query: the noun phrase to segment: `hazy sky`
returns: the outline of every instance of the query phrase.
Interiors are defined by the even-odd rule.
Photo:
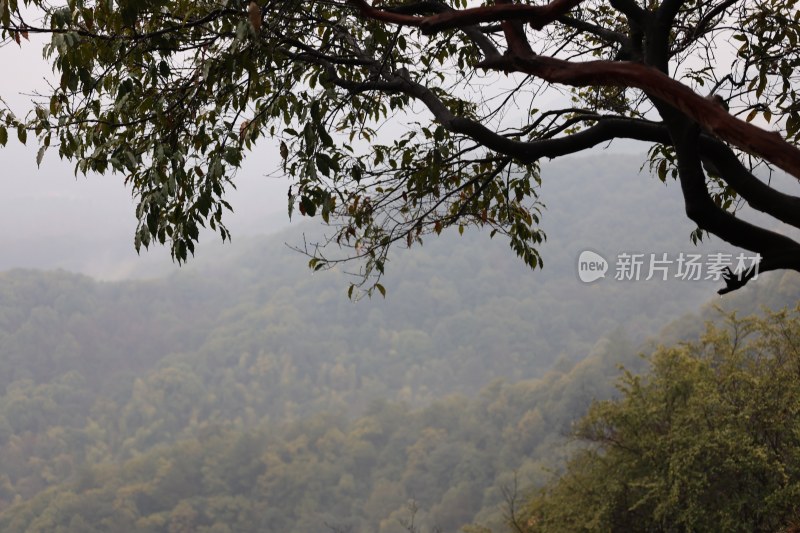
[[[10,132],[8,146],[0,151],[2,168],[3,192],[0,203],[0,269],[15,267],[59,267],[86,270],[78,258],[70,257],[69,250],[94,243],[99,247],[115,244],[113,256],[124,254],[131,260],[137,259],[133,246],[133,232],[136,224],[133,201],[120,176],[110,175],[75,178],[72,164],[58,159],[57,148],[51,148],[45,156],[41,169],[37,169],[35,158],[37,148],[36,141],[29,138],[27,147],[17,141],[15,132]],[[264,177],[277,167],[279,159],[276,148],[263,141],[257,152],[249,154],[236,179],[237,189],[230,192],[228,199],[236,211],[228,216],[228,226],[235,235],[270,232],[288,223],[286,196],[288,184],[285,180]],[[41,38],[36,42],[26,42],[20,47],[13,43],[0,48],[0,58],[5,72],[14,74],[0,77],[0,95],[15,113],[22,114],[30,107],[30,92],[46,87],[45,79],[53,79],[48,63],[41,57]],[[87,270],[94,274],[103,273],[110,265],[98,265]],[[163,252],[147,253],[160,261],[169,261]],[[153,257],[146,257],[143,261],[152,261]]]
[[[118,277],[129,273],[130,265],[144,262],[170,264],[164,249],[149,253],[138,259],[133,248],[134,204],[130,193],[123,185],[121,175],[74,177],[72,165],[57,158],[57,149],[52,148],[45,156],[41,169],[37,169],[35,161],[36,141],[30,138],[28,147],[17,143],[15,132],[10,132],[9,146],[1,150],[3,193],[0,197],[0,270],[14,267],[65,268],[108,277]],[[255,153],[248,154],[236,180],[238,190],[229,191],[228,199],[236,212],[227,216],[227,223],[234,236],[271,232],[288,224],[286,213],[287,180],[265,177],[278,167],[279,158],[276,147],[263,138]],[[0,60],[4,67],[4,76],[0,77],[0,95],[14,111],[23,114],[30,108],[30,97],[25,94],[47,87],[45,80],[55,79],[47,62],[41,57],[42,45],[48,37],[31,35],[32,41],[23,41],[21,47],[13,43],[0,47]],[[644,153],[646,146],[631,142],[615,142],[612,153]],[[730,50],[716,50],[718,60],[724,65],[729,62]],[[552,95],[536,98],[543,108],[554,102]],[[501,79],[499,85],[513,84],[511,79]],[[419,106],[423,116],[427,112]]]
[[[0,197],[0,270],[16,267],[59,268],[79,271],[105,278],[123,277],[142,270],[150,272],[173,268],[165,249],[150,250],[138,258],[132,246],[135,226],[134,203],[118,175],[75,177],[71,163],[59,160],[56,148],[51,148],[45,156],[41,169],[37,169],[35,157],[38,148],[35,139],[29,138],[28,146],[21,146],[11,131],[9,145],[0,151],[0,159],[3,169],[3,193]],[[288,224],[286,196],[288,184],[287,180],[265,177],[279,166],[279,156],[276,147],[263,139],[256,151],[247,155],[245,162],[236,179],[237,189],[229,192],[228,199],[236,211],[226,217],[234,237],[271,232]],[[21,48],[13,43],[0,48],[0,61],[12,75],[0,77],[0,94],[15,113],[24,114],[30,107],[30,92],[46,88],[46,81],[54,78],[47,63],[41,56],[43,37],[33,37],[33,42],[23,41]],[[616,143],[614,152],[645,152],[644,146],[629,143]],[[207,237],[198,249],[200,256],[209,249]]]

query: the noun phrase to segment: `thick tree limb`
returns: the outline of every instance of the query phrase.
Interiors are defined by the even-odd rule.
[[[683,193],[687,216],[701,228],[714,234],[735,246],[765,255],[788,250],[792,250],[800,256],[800,244],[785,236],[748,223],[717,206],[711,198],[707,187],[705,174],[702,168],[700,155],[696,141],[682,140],[674,144],[678,158],[679,179]]]
[[[433,0],[423,0],[425,1],[399,6],[394,6],[385,9],[387,11],[401,14],[414,15],[424,12],[443,13],[447,13],[455,11],[453,8],[441,2]],[[492,41],[481,31],[477,25],[465,25],[458,28],[480,48],[485,58],[501,54]]]
[[[522,72],[536,76],[549,82],[575,86],[608,86],[637,88],[673,107],[711,133],[747,152],[762,157],[800,180],[800,150],[783,139],[779,134],[766,131],[731,115],[714,101],[702,97],[686,86],[654,68],[631,62],[597,61],[575,63],[555,58],[527,55],[509,55],[484,60],[479,66],[489,69]]]
[[[647,12],[639,6],[636,0],[610,0],[610,5],[623,14],[629,19],[629,21],[634,23],[638,26],[642,25],[647,14]]]
[[[536,6],[525,4],[499,4],[450,12],[429,18],[421,24],[422,31],[426,33],[434,33],[445,30],[459,27],[465,24],[473,25],[481,23],[500,22],[511,19],[530,24],[534,29],[539,30],[550,24],[579,5],[583,0],[554,0],[543,6]]]
[[[511,54],[527,56],[534,53],[529,43],[525,34],[523,23],[515,20],[508,20],[501,23],[508,46],[508,49]]]
[[[679,178],[684,199],[687,216],[703,229],[738,247],[757,253],[763,258],[758,270],[762,272],[779,269],[792,269],[800,271],[800,244],[786,236],[754,225],[739,219],[715,204],[709,194],[702,166],[700,151],[699,132],[693,132],[693,125],[675,127],[675,124],[687,121],[672,120],[669,128],[678,159]],[[735,274],[728,269],[725,279],[726,287],[720,290],[718,294],[724,294],[741,288],[755,275],[755,271]]]
[[[667,25],[671,25],[681,8],[686,2],[686,0],[664,0],[658,10],[656,16],[660,22]]]
[[[740,289],[757,275],[770,271],[790,269],[791,270],[800,271],[800,254],[794,251],[773,253],[768,256],[763,257],[757,268],[744,273],[733,273],[729,268],[727,274],[723,275],[727,286],[717,291],[721,295]]]
[[[526,161],[534,161],[546,157],[551,159],[583,151],[603,143],[623,138],[651,142],[662,142],[666,144],[670,143],[669,133],[663,124],[643,120],[619,117],[601,118],[597,124],[579,132],[563,137],[530,141],[521,160]]]
[[[351,4],[355,5],[363,15],[373,19],[396,24],[418,27],[426,34],[431,34],[450,29],[460,28],[464,26],[472,26],[482,23],[500,22],[511,19],[530,24],[535,29],[541,29],[555,21],[561,16],[567,13],[582,2],[582,0],[554,0],[543,6],[536,6],[525,4],[516,4],[506,3],[459,10],[454,10],[424,17],[407,15],[370,6],[366,0],[349,0]]]
[[[715,173],[730,186],[754,209],[765,213],[784,223],[800,228],[800,198],[774,189],[753,175],[741,162],[733,151],[726,145],[717,139],[702,133],[698,139],[700,157],[704,164],[712,166]],[[553,158],[578,152],[617,138],[624,138],[669,145],[674,145],[667,128],[663,123],[623,118],[608,118],[600,121],[597,125],[570,136],[531,142],[526,156],[535,159],[543,157]]]
[[[703,162],[712,166],[714,171],[746,201],[752,208],[765,213],[787,224],[800,228],[800,198],[779,191],[771,187],[753,175],[741,162],[731,149],[719,141],[707,136],[701,136],[699,143]]]
[[[364,17],[383,22],[413,27],[419,27],[426,17],[415,16],[393,11],[376,8],[372,6],[365,0],[347,0],[351,5],[355,6]]]

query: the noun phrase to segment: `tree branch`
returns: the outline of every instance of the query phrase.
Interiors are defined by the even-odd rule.
[[[643,24],[647,12],[639,6],[635,0],[610,0],[610,5],[618,11],[624,14],[630,21],[635,23],[640,26]]]
[[[536,6],[524,4],[499,3],[495,5],[449,11],[435,15],[420,17],[407,15],[393,11],[379,9],[371,6],[364,0],[347,0],[352,4],[356,6],[364,16],[390,23],[419,27],[426,34],[431,34],[446,30],[476,25],[482,23],[500,22],[511,19],[530,24],[535,29],[541,29],[580,4],[583,0],[554,0],[543,6]]]
[[[719,141],[704,135],[700,137],[699,143],[702,157],[704,164],[708,165],[753,208],[769,215],[787,224],[800,228],[800,198],[779,191],[771,187],[754,176],[741,162],[731,149]]]
[[[434,33],[445,30],[459,27],[465,24],[475,25],[481,23],[500,22],[511,19],[530,24],[534,29],[539,30],[550,24],[580,4],[583,0],[554,0],[543,6],[536,6],[525,4],[499,3],[492,6],[485,6],[446,13],[434,17],[430,17],[422,23],[421,28],[424,33]]]
[[[317,54],[302,54],[292,55],[287,51],[287,55],[322,66],[325,70],[328,81],[352,94],[375,90],[380,90],[387,93],[403,93],[422,102],[433,115],[435,120],[450,132],[467,136],[476,142],[498,153],[513,157],[524,163],[534,162],[544,157],[553,158],[579,152],[620,137],[667,144],[671,142],[666,128],[659,123],[624,117],[591,117],[599,123],[582,131],[563,137],[524,141],[516,140],[497,133],[476,120],[454,114],[435,93],[425,86],[410,79],[408,73],[402,69],[391,73],[384,73],[384,78],[354,82],[339,77],[329,61]]]
[[[664,0],[657,11],[656,16],[660,23],[671,26],[681,7],[685,4],[686,0]]]
[[[576,86],[608,86],[637,88],[673,107],[705,129],[746,152],[758,155],[794,176],[800,180],[800,150],[783,139],[779,134],[766,131],[731,115],[716,103],[699,95],[688,87],[654,68],[631,62],[609,61],[595,61],[576,63],[555,58],[527,54],[523,55],[509,55],[485,60],[478,65],[484,68],[527,73],[541,78],[548,82]]]
[[[673,123],[669,128],[678,160],[679,178],[684,199],[687,216],[703,229],[738,247],[758,253],[763,259],[758,271],[764,271],[789,268],[800,271],[800,244],[781,234],[753,225],[738,218],[717,206],[710,197],[706,183],[706,177],[702,168],[698,131],[692,132],[693,126],[689,125],[686,131],[682,131]],[[722,294],[741,288],[754,276],[755,272],[745,274],[735,275],[729,269],[724,278],[727,286],[718,292]]]
[[[632,53],[632,42],[626,35],[576,18],[564,15],[558,18],[558,21],[566,26],[592,34],[610,43],[616,43],[628,51]]]
[[[425,0],[420,2],[398,6],[387,7],[386,11],[403,14],[417,14],[426,12],[441,13],[454,12],[453,8],[441,2],[434,0]],[[474,44],[480,48],[485,57],[500,55],[499,51],[494,44],[480,29],[477,25],[466,25],[458,27],[462,32],[473,41]]]
[[[759,227],[744,221],[717,206],[710,197],[701,163],[700,155],[696,141],[680,140],[674,144],[678,158],[679,178],[684,197],[686,213],[689,218],[698,224],[700,228],[716,235],[735,246],[765,255],[770,252],[778,252],[784,250],[793,250],[800,255],[800,244],[785,236]]]
[[[698,36],[705,32],[706,28],[711,22],[716,17],[723,13],[727,9],[741,0],[726,0],[726,1],[718,5],[709,11],[698,23],[693,32],[693,36]]]

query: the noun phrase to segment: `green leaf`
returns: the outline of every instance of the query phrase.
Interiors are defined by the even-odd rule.
[[[6,127],[2,126],[0,126],[0,145],[4,146],[7,144],[8,138],[8,133]]]
[[[312,199],[307,196],[302,196],[300,202],[301,212],[305,215],[310,217],[314,217],[316,213],[317,207],[316,203]]]
[[[381,284],[376,282],[375,287],[381,294],[385,299],[386,294],[386,290],[384,286]]]
[[[36,158],[37,167],[40,167],[42,161],[45,153],[47,149],[47,146],[43,145],[39,148]]]
[[[330,175],[330,158],[327,154],[321,153],[317,153],[315,157],[316,166],[319,170],[324,176],[329,177]]]

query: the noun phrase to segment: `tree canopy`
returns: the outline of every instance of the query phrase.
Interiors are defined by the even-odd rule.
[[[574,333],[592,336],[591,318],[603,311],[580,299],[581,311],[557,310],[560,320],[543,324],[537,305],[552,309],[555,296],[574,303],[556,279],[543,284],[552,295],[525,284],[537,281],[509,256],[498,258],[495,249],[471,259],[480,235],[449,236],[397,259],[404,278],[393,298],[350,306],[335,288],[337,276],[302,276],[280,238],[239,258],[237,268],[175,275],[168,279],[100,283],[66,272],[13,271],[0,275],[0,527],[0,532],[111,533],[324,532],[405,533],[416,508],[417,531],[761,531],[790,531],[798,516],[800,433],[798,426],[798,311],[736,320],[711,330],[701,342],[685,343],[700,336],[703,319],[719,319],[711,308],[669,325],[666,347],[643,359],[621,329],[587,346]],[[786,271],[724,301],[779,306],[799,300],[800,279]],[[450,279],[479,287],[473,300],[457,300],[465,291],[443,283],[443,265],[451,264]],[[563,468],[567,456],[574,456],[565,473],[532,499],[530,494]],[[590,413],[576,428],[585,441],[566,442],[571,422]],[[623,395],[613,394],[621,363],[629,373],[621,381]],[[548,347],[556,336],[568,343],[556,351]],[[638,320],[625,322],[626,330],[643,330]],[[669,296],[647,300],[660,309]],[[614,305],[608,314],[634,306]],[[563,352],[554,362],[547,351]]]
[[[710,326],[700,342],[660,349],[651,356],[652,369],[646,376],[627,373],[620,381],[621,398],[596,403],[576,427],[576,435],[591,445],[573,457],[565,473],[534,498],[520,517],[520,531],[533,532],[573,531],[797,531],[800,512],[797,499],[800,483],[797,413],[799,402],[797,338],[800,333],[800,321],[797,309],[742,319],[730,314],[727,328]]]
[[[582,328],[599,309],[582,300],[580,313],[559,312],[561,320],[545,324],[534,309],[556,299],[565,283],[552,279],[542,292],[509,253],[498,257],[499,241],[477,257],[472,253],[482,235],[466,234],[463,239],[451,234],[397,259],[400,279],[394,297],[353,306],[342,297],[340,276],[309,276],[296,268],[296,255],[284,247],[285,235],[262,240],[237,259],[245,240],[239,238],[223,258],[225,269],[202,270],[206,255],[192,268],[162,279],[102,283],[66,272],[11,271],[0,275],[0,494],[0,531],[57,533],[296,532],[409,533],[401,522],[410,520],[409,500],[415,501],[417,523],[427,530],[458,531],[462,524],[474,522],[503,528],[503,486],[512,487],[516,470],[521,488],[547,478],[543,465],[559,465],[564,453],[563,438],[571,420],[584,414],[592,399],[611,397],[618,364],[637,365],[635,347],[621,330],[599,340],[595,323]],[[664,311],[663,299],[653,298],[652,310]],[[467,285],[480,293],[464,300]],[[560,352],[586,358],[576,364]],[[758,287],[777,287],[771,280]],[[627,322],[630,329],[649,329]],[[637,318],[649,311],[637,307]]]
[[[800,179],[800,115],[795,68],[800,60],[800,14],[794,3],[775,0],[552,1],[544,4],[502,1],[480,4],[459,0],[405,0],[370,4],[365,0],[200,0],[75,0],[54,4],[40,0],[4,0],[0,5],[1,38],[24,45],[35,32],[51,36],[43,51],[56,73],[51,88],[37,98],[29,116],[18,117],[6,109],[0,118],[0,144],[6,144],[10,129],[24,143],[32,132],[40,144],[39,161],[49,146],[75,163],[76,172],[121,173],[138,199],[135,247],[169,243],[175,258],[183,262],[194,250],[200,227],[208,225],[227,239],[225,192],[247,152],[271,137],[292,183],[288,193],[289,212],[320,216],[334,228],[326,248],[310,248],[312,268],[322,268],[348,258],[360,258],[365,281],[383,272],[389,246],[398,242],[411,246],[448,227],[485,226],[508,237],[513,250],[531,267],[542,266],[538,161],[573,154],[619,138],[650,142],[649,164],[660,179],[676,178],[683,192],[687,216],[697,224],[695,239],[711,234],[762,257],[759,270],[800,269],[800,244],[773,227],[781,223],[800,228],[800,198],[773,188],[758,167],[776,168]],[[736,212],[745,204],[774,218],[777,224],[746,222]],[[739,288],[754,276],[749,272],[728,273],[722,293]]]

